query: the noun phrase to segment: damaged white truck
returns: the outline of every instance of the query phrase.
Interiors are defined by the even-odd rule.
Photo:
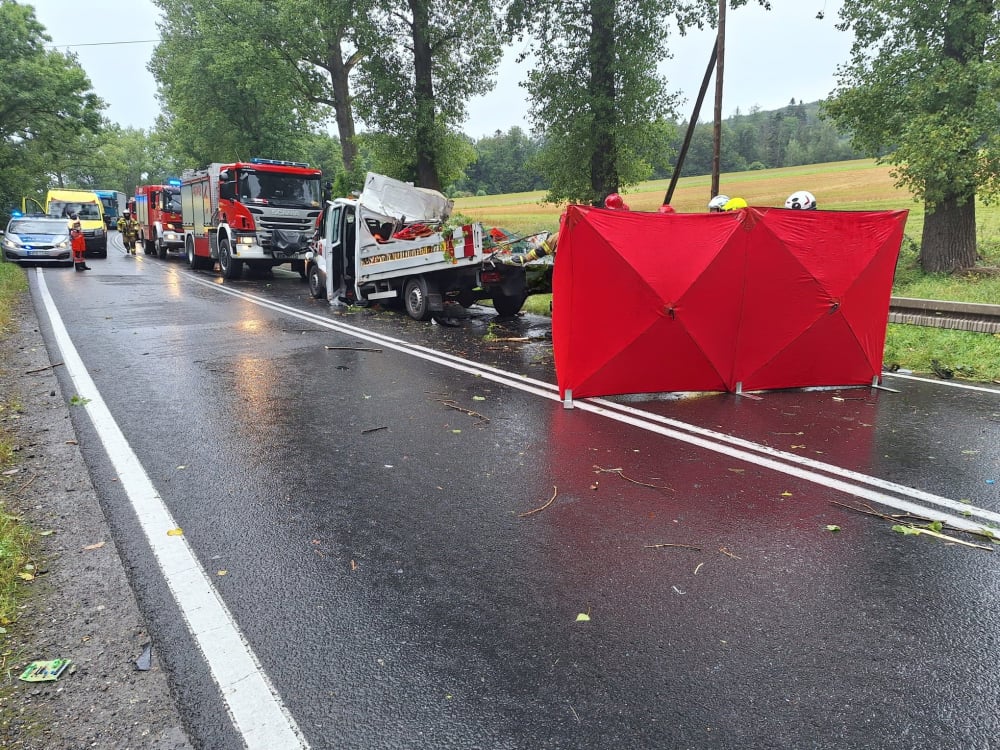
[[[357,199],[338,198],[327,202],[321,222],[319,243],[306,264],[311,296],[330,300],[331,304],[402,304],[410,317],[421,321],[446,313],[446,305],[457,304],[468,307],[483,299],[490,299],[499,316],[508,317],[519,312],[528,294],[525,268],[498,253],[484,251],[484,229],[479,223],[449,224],[453,204],[444,194],[369,172],[361,195]]]

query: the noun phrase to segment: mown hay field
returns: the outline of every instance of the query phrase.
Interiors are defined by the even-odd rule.
[[[733,197],[743,197],[751,206],[783,206],[786,197],[799,189],[813,192],[821,209],[855,210],[909,209],[906,235],[918,243],[921,235],[924,211],[922,202],[916,202],[908,191],[895,187],[891,166],[877,165],[873,160],[849,161],[766,170],[729,173],[720,175],[720,192]],[[456,212],[491,226],[502,226],[524,234],[542,230],[556,230],[564,204],[544,204],[544,191],[537,192],[463,198],[455,200]],[[708,175],[679,179],[671,204],[678,212],[704,212],[710,197],[711,180]],[[624,193],[625,200],[633,210],[655,211],[661,204],[669,184],[669,179],[642,183]],[[1000,237],[1000,207],[986,207],[981,205],[976,207],[980,242],[996,242]]]

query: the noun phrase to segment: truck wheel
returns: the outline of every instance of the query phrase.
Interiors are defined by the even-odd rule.
[[[302,260],[293,260],[290,264],[291,270],[298,273],[303,281],[308,281],[309,277],[306,261]]]
[[[313,298],[318,299],[325,299],[327,296],[325,281],[320,272],[319,267],[315,264],[311,264],[308,273],[308,280],[310,293]]]
[[[186,241],[186,250],[189,267],[193,270],[200,270],[209,268],[210,259],[206,259],[195,254],[194,243],[192,238],[188,237]]]
[[[521,309],[526,299],[526,295],[522,294],[508,295],[497,293],[492,296],[493,305],[499,317],[507,318],[515,316]]]
[[[243,261],[233,258],[230,242],[227,238],[219,241],[219,263],[222,274],[225,279],[239,279],[242,274],[243,268]]]
[[[154,242],[155,248],[159,259],[164,260],[166,259],[168,254],[168,250],[166,246],[163,241],[161,236],[157,236]]]
[[[140,240],[143,246],[143,250],[145,255],[150,255],[154,254],[155,249],[153,243],[145,238],[144,234],[140,234]]]
[[[428,321],[432,317],[429,305],[427,279],[423,276],[418,276],[407,281],[404,290],[404,297],[406,312],[412,319],[420,321]]]

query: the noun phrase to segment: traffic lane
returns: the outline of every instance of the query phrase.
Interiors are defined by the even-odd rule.
[[[727,394],[707,394],[697,398],[655,397],[615,397],[609,401],[767,446],[793,455],[851,470],[992,510],[1000,509],[997,482],[1000,478],[1000,392],[969,391],[927,381],[892,382],[899,394],[868,388],[780,391],[762,392],[754,399]]]
[[[738,464],[709,471],[704,456],[659,438],[655,449],[642,436],[548,404],[548,425],[494,415],[495,387],[475,380],[465,388],[422,375],[408,362],[387,366],[385,354],[304,347],[287,368],[332,397],[330,410],[306,398],[275,408],[281,393],[257,393],[221,419],[240,439],[162,464],[174,511],[200,556],[228,571],[219,584],[258,651],[270,654],[268,670],[302,726],[317,727],[313,746],[402,746],[419,735],[431,746],[574,746],[583,741],[655,746],[658,742],[691,742],[695,716],[707,720],[703,746],[719,747],[746,735],[762,746],[769,735],[780,745],[812,735],[782,729],[799,721],[849,740],[854,735],[823,707],[859,697],[903,714],[949,704],[941,693],[906,680],[877,657],[837,668],[850,649],[885,651],[887,629],[908,630],[915,649],[889,641],[904,661],[945,637],[952,626],[985,634],[993,624],[950,620],[934,609],[892,606],[905,578],[891,577],[872,591],[832,591],[828,581],[871,574],[856,568],[854,550],[827,549],[860,532],[859,544],[900,546],[887,529],[874,536],[872,522],[796,498],[815,496],[814,488],[781,481],[767,488],[765,472]],[[285,434],[328,445],[333,473],[293,462],[259,463],[269,448],[287,456],[275,438]],[[205,506],[200,477],[227,463],[238,471],[225,482],[244,489]],[[700,544],[709,554],[663,568],[663,548],[645,550],[646,542]],[[766,714],[763,734],[744,728],[734,706],[746,702]],[[597,638],[577,632],[577,609],[608,625]],[[543,505],[553,486],[563,488],[551,507],[521,520],[515,515]],[[695,607],[684,608],[693,584],[709,588]],[[236,369],[214,360],[206,368],[216,379]],[[674,707],[643,706],[651,689]],[[870,612],[868,630],[849,627],[859,612]],[[871,564],[876,573],[899,563],[877,555]],[[530,413],[531,401],[516,408],[504,397],[502,412]],[[451,408],[449,401],[490,417],[490,423]],[[594,718],[584,728],[569,727],[581,711]],[[974,614],[980,608],[973,591],[962,599]],[[835,520],[846,530],[836,537],[824,529]],[[775,705],[771,696],[784,694],[794,707]],[[321,665],[316,675],[303,674],[302,664]],[[524,705],[553,716],[540,721]],[[206,391],[231,391],[216,380]],[[973,697],[958,687],[961,706]],[[736,683],[720,693],[719,680]],[[357,343],[333,338],[330,346]]]
[[[740,398],[730,394],[615,396],[609,400],[818,460],[994,510],[1000,506],[1000,390],[986,388],[988,392],[956,388],[953,384],[895,378],[887,374],[884,384],[900,393],[864,388],[772,391]],[[444,325],[413,322],[400,313],[357,309],[336,315],[353,324],[549,382],[555,382],[550,319],[527,314],[511,320],[501,320],[488,308],[476,306]],[[279,271],[268,291],[293,304],[302,304],[307,292]],[[317,301],[309,300],[305,304],[314,309]]]
[[[193,518],[183,521],[189,539],[219,539],[199,556],[220,565],[232,558],[246,559],[247,572],[238,567],[220,579],[225,587],[239,583],[243,587],[235,600],[254,609],[249,625],[257,630],[252,641],[280,651],[280,656],[271,656],[270,674],[284,665],[294,674],[280,682],[283,696],[292,693],[304,705],[295,712],[310,710],[320,747],[339,731],[347,733],[347,746],[363,746],[365,732],[379,730],[390,748],[397,739],[401,743],[423,724],[449,737],[496,737],[501,746],[528,746],[536,737],[554,746],[574,746],[563,722],[590,737],[618,737],[641,744],[659,736],[656,724],[675,715],[659,706],[640,708],[650,687],[673,700],[682,732],[693,732],[702,746],[720,746],[741,736],[743,719],[732,709],[733,701],[756,700],[757,705],[766,705],[772,690],[754,692],[753,685],[767,681],[769,671],[810,658],[822,668],[822,678],[846,679],[829,659],[829,649],[839,646],[844,651],[862,646],[883,654],[886,628],[892,633],[907,619],[907,597],[896,605],[903,581],[893,579],[881,585],[889,599],[843,594],[833,598],[843,605],[825,613],[819,603],[815,605],[824,619],[808,621],[821,644],[830,644],[818,659],[814,654],[815,644],[794,648],[803,625],[785,619],[783,609],[801,613],[795,606],[804,593],[821,591],[827,577],[856,581],[859,571],[805,554],[816,550],[816,539],[803,546],[797,536],[803,508],[792,503],[794,498],[809,497],[810,487],[799,491],[794,483],[780,482],[781,492],[726,485],[725,481],[747,477],[754,484],[757,470],[737,465],[725,468],[713,482],[700,478],[709,473],[706,460],[691,449],[677,447],[658,437],[651,441],[668,447],[658,461],[642,456],[644,439],[635,438],[631,455],[621,452],[631,433],[624,428],[589,424],[595,417],[550,404],[544,408],[550,419],[585,418],[583,426],[574,420],[568,429],[514,429],[516,454],[510,444],[499,453],[495,438],[477,450],[466,442],[443,457],[440,449],[425,457],[425,447],[413,454],[422,460],[402,465],[420,467],[400,482],[397,474],[388,489],[378,468],[391,474],[391,460],[400,450],[372,457],[369,439],[387,437],[388,430],[369,431],[352,452],[346,443],[336,450],[347,453],[347,460],[333,465],[364,465],[366,455],[372,461],[366,482],[360,485],[353,470],[324,484],[319,475],[278,464],[278,476],[251,460],[264,456],[274,440],[252,442],[254,427],[285,411],[266,412],[271,402],[282,398],[279,392],[266,397],[246,399],[243,406],[253,407],[243,420],[245,461],[233,460],[232,447],[216,441],[215,460],[207,459],[206,472],[219,474],[219,466],[250,467],[237,472],[232,481],[217,483],[242,488],[242,499],[231,498],[232,512],[218,511],[202,533]],[[693,551],[677,547],[638,551],[635,534],[640,525],[655,522],[657,509],[668,507],[669,497],[641,513],[623,513],[639,501],[627,493],[675,494],[669,490],[642,487],[606,471],[587,477],[586,489],[578,486],[568,507],[586,510],[564,517],[570,479],[595,470],[594,465],[604,469],[621,468],[624,476],[649,484],[664,483],[685,493],[687,517],[676,517],[679,524],[690,518],[705,522],[704,531],[694,527],[684,543],[700,541],[706,551],[725,546],[739,561],[721,552],[715,555],[721,562],[747,566],[741,579],[729,572],[705,598],[721,601],[714,608],[701,607],[704,617],[679,617],[681,599],[671,602],[670,597],[688,597],[688,581],[710,581],[705,565],[695,574],[690,560],[676,570],[677,584],[659,580],[664,570],[641,555]],[[945,636],[947,627],[964,627],[970,638],[989,633],[995,614],[965,591],[948,618],[934,611],[907,633],[911,656]],[[296,358],[318,359],[310,369],[301,362],[280,371],[301,372],[306,383],[338,373],[344,376],[356,371],[360,365],[340,361],[331,367],[330,355],[368,357],[374,354],[296,346]],[[196,475],[180,460],[162,460],[160,481],[180,500],[187,498],[195,515],[197,506],[214,508],[217,498],[199,481],[187,488],[177,484]],[[330,528],[345,529],[352,547],[383,563],[372,581],[356,590],[358,573],[372,566],[359,552],[354,567],[346,557],[332,561],[315,550],[314,540],[322,540]],[[384,421],[362,411],[351,418],[350,402],[371,403],[367,376],[353,399],[343,392],[342,381],[329,381],[327,392],[340,394],[339,407],[329,417],[332,425],[350,423],[360,431],[380,427]],[[748,633],[745,641],[736,641],[749,655],[723,660],[696,637],[705,628],[701,620],[721,616],[725,632]],[[922,548],[877,526],[867,518],[844,521],[834,516],[845,530],[842,535],[818,534],[819,541],[844,540],[855,523],[863,538],[879,529],[876,549],[901,554]],[[582,643],[594,656],[559,650],[579,635],[574,618],[587,599],[594,617],[586,627],[600,622],[597,609],[607,610],[610,628],[597,643],[587,639]],[[222,331],[222,358],[202,361],[203,377],[193,378],[191,384],[203,386],[206,394],[227,392],[216,379],[238,370],[229,363],[234,330]],[[386,415],[409,414],[392,427],[422,422],[407,389],[414,383],[408,378],[402,391],[397,378],[381,384],[377,392],[395,394],[392,399],[377,399],[387,410]],[[936,691],[913,683],[912,674],[905,690],[925,700],[915,708],[932,717],[936,701],[957,711],[959,705],[981,706],[983,702],[945,682],[956,701],[949,702]],[[260,592],[277,591],[295,617],[282,620],[261,612]],[[299,494],[290,490],[307,477],[322,487],[310,505],[303,501],[282,513],[282,497],[292,503]],[[859,672],[873,682],[874,705],[885,706],[877,700],[879,690],[897,696],[889,708],[904,712],[906,707],[897,704],[904,696],[872,675],[878,660]],[[946,564],[953,575],[962,569],[950,558],[934,561],[937,548],[919,552],[920,575],[939,574],[934,565]],[[437,401],[455,393],[435,381],[424,386],[428,406],[461,416],[468,416]],[[814,726],[837,728],[837,717],[807,697],[804,708]],[[682,652],[695,669],[690,686],[676,675],[676,657],[670,656],[670,667],[662,655],[665,648]],[[726,676],[738,680],[738,690],[723,690],[720,698],[709,665],[734,664]],[[855,613],[873,609],[866,634],[835,617],[840,609]],[[566,663],[578,670],[553,693],[551,676],[540,667]],[[718,725],[721,733],[704,743],[696,728],[705,712],[700,705],[709,706],[710,726]],[[562,489],[551,507],[519,520],[513,510],[539,507],[561,485]],[[622,485],[625,495],[613,495],[611,503],[595,503],[609,479]],[[300,433],[301,414],[269,436],[296,431],[299,443],[310,443],[309,436]],[[304,684],[301,664],[331,664],[331,668]],[[826,506],[806,505],[816,517],[806,523],[822,529],[831,511]],[[428,438],[425,425],[403,438],[403,445],[427,446]],[[487,468],[503,482],[499,489],[484,490],[477,476]],[[609,713],[602,696],[610,696],[630,707],[624,716],[613,710]],[[491,414],[475,396],[491,398],[476,390],[463,402],[481,413]],[[214,342],[201,340],[211,328],[198,327],[191,338],[210,353]],[[444,428],[452,437],[468,436],[470,427],[446,422]],[[609,439],[606,445],[568,442],[592,433]],[[489,533],[490,505],[494,516],[502,515],[506,531]],[[584,729],[575,726],[578,704],[593,717]],[[948,663],[975,674],[978,667],[950,654]],[[563,467],[565,454],[575,458],[568,471],[542,479],[543,474]],[[370,643],[380,644],[397,671],[386,671],[386,655],[373,655]],[[284,526],[269,524],[272,515],[287,526],[299,524],[297,533],[276,534]],[[400,371],[403,366],[388,368],[383,365],[365,368],[368,375]],[[794,513],[771,513],[763,527],[755,514],[777,509],[795,509]],[[900,561],[876,558],[872,569],[878,573]],[[531,696],[531,709],[552,713],[548,719],[540,719],[524,709],[525,700]],[[329,512],[331,504],[341,513],[353,510],[350,526]],[[486,698],[486,708],[478,708],[471,699],[496,690],[495,700]],[[466,492],[455,491],[450,481],[456,473],[464,477]],[[219,533],[237,519],[242,508],[243,525],[232,533]],[[490,424],[525,425],[521,417],[502,420],[491,418]],[[451,496],[477,498],[471,507],[457,506]],[[322,440],[340,432],[327,428],[312,435],[312,440]],[[987,697],[996,694],[974,679],[971,687]],[[828,683],[808,680],[804,688],[822,692]],[[663,543],[663,529],[651,529],[652,544]],[[329,486],[339,491],[344,509],[330,499]],[[346,676],[350,694],[346,699],[336,690]],[[312,413],[308,399],[287,400]],[[274,550],[303,550],[311,554],[275,555]],[[833,684],[829,691],[842,702],[849,698]],[[631,724],[641,721],[652,726],[653,736]],[[791,720],[796,715],[774,708],[778,719]],[[278,340],[286,330],[282,324],[268,332]],[[223,544],[237,544],[230,556],[217,548]],[[132,372],[125,382],[141,382],[142,372]],[[470,727],[464,734],[453,732],[452,723]],[[148,366],[137,352],[132,368]],[[260,321],[243,318],[242,326],[259,327]],[[451,697],[441,699],[437,688],[449,688]],[[752,632],[754,625],[767,626],[763,636]],[[633,644],[627,654],[617,651],[622,643]],[[760,549],[762,553],[748,557],[745,548]],[[435,494],[452,490],[444,503]],[[625,667],[640,663],[642,675]],[[774,653],[789,653],[789,659],[774,659]],[[694,479],[685,481],[687,467],[694,472]],[[972,652],[971,643],[963,641],[958,646]],[[465,686],[465,693],[455,692],[454,683]],[[343,674],[333,671],[339,663],[345,665]],[[685,704],[685,694],[700,699]],[[375,502],[357,502],[357,498],[375,498]],[[739,582],[743,585],[730,590],[727,584]],[[665,530],[675,529],[672,516]],[[546,654],[555,655],[557,661],[547,662]],[[740,539],[749,532],[751,544]],[[572,712],[564,705],[572,697]],[[544,457],[544,470],[535,468]],[[822,623],[831,622],[832,634]],[[297,642],[300,650],[288,653]],[[277,378],[263,378],[273,385]],[[592,580],[589,590],[580,588]],[[341,584],[346,594],[333,587]]]

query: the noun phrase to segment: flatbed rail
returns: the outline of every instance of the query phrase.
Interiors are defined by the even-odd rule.
[[[890,302],[888,322],[996,334],[1000,333],[1000,305],[933,300],[898,297],[892,296]]]

